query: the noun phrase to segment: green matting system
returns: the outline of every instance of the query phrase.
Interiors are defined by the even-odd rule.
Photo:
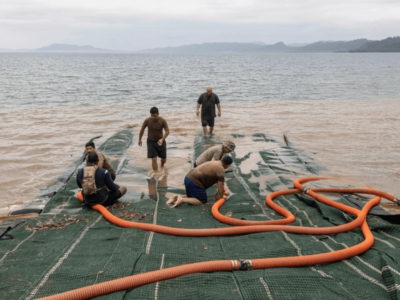
[[[364,239],[360,229],[334,235],[302,235],[279,232],[261,233],[233,236],[199,237],[180,237],[160,234],[132,228],[124,229],[111,224],[98,213],[82,205],[75,197],[77,187],[74,174],[63,189],[52,198],[41,215],[10,231],[14,239],[0,240],[0,299],[33,299],[123,277],[185,264],[202,261],[300,256],[335,251],[358,244]],[[389,223],[376,216],[368,216],[368,223],[374,234],[375,242],[372,248],[359,256],[333,263],[307,267],[193,274],[99,297],[95,299],[270,299],[400,299],[400,227]],[[232,213],[232,217],[250,220],[266,220],[282,218],[265,205],[265,196],[274,191],[292,188],[292,179],[317,175],[321,168],[306,154],[292,146],[289,142],[284,143],[264,134],[258,133],[247,136],[232,135],[239,148],[241,139],[250,138],[253,143],[268,144],[267,150],[252,152],[238,160],[233,152],[232,171],[226,173],[226,183],[231,195],[221,210],[221,214]],[[125,129],[115,134],[98,149],[106,155],[118,158],[112,162],[119,178],[141,182],[152,185],[157,193],[151,195],[130,191],[122,200],[124,209],[113,208],[116,216],[134,216],[131,220],[182,228],[207,228],[228,227],[213,218],[211,214],[211,205],[199,206],[184,205],[172,210],[166,203],[166,193],[184,193],[184,189],[162,185],[157,181],[147,178],[146,171],[130,164],[125,152],[135,139],[131,131]],[[324,227],[343,224],[353,220],[353,216],[315,201],[305,195],[290,195],[276,198],[275,202],[293,213],[297,219],[291,226]],[[222,143],[218,138],[204,137],[199,133],[194,142],[194,158],[208,147]],[[258,155],[262,158],[250,172],[243,175],[241,166],[252,155]],[[348,205],[353,205],[345,198],[339,195],[334,199]],[[32,229],[53,225],[65,228],[38,230]],[[211,196],[216,193],[216,188],[212,188],[208,191]],[[178,143],[170,143],[174,147],[181,147]],[[264,149],[262,145],[257,144],[257,149]]]

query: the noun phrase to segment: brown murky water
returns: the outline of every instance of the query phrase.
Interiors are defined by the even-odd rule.
[[[274,136],[283,143],[284,133],[296,147],[312,155],[317,162],[330,169],[320,175],[345,178],[363,182],[376,188],[400,196],[400,162],[398,129],[400,125],[400,98],[391,100],[346,101],[328,100],[321,101],[277,102],[230,106],[222,104],[222,117],[216,119],[215,133],[222,139],[230,138],[237,144],[236,155],[242,157],[250,152],[260,150],[255,147],[269,148],[268,144],[252,143],[250,138],[240,139],[231,138],[229,134],[236,133],[248,135],[259,132]],[[99,106],[95,111],[91,108],[77,110],[72,108],[56,109],[27,109],[10,112],[0,113],[0,166],[1,170],[0,185],[2,192],[0,204],[0,214],[4,214],[18,205],[30,202],[36,199],[40,191],[56,181],[58,176],[70,165],[82,155],[84,144],[91,138],[102,133],[103,137],[96,142],[99,144],[118,130],[129,127],[134,133],[134,143],[126,154],[132,158],[129,163],[151,170],[151,163],[146,157],[146,146],[138,147],[137,142],[140,126],[146,115],[134,119],[121,118],[121,111],[137,110],[140,105],[136,104],[122,105]],[[171,133],[166,142],[176,141],[180,143],[180,147],[169,153],[165,171],[158,176],[163,183],[171,186],[182,187],[182,180],[190,168],[189,161],[193,152],[192,148],[195,135],[200,128],[200,121],[194,110],[161,111],[161,115],[168,121]],[[146,185],[140,186],[127,182],[119,182],[132,189],[149,193],[150,186]],[[241,168],[244,173],[250,171],[260,158],[251,156],[246,165]]]

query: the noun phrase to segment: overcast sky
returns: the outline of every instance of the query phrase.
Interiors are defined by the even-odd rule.
[[[110,1],[94,0],[0,0],[0,49],[38,48],[54,43],[86,45],[109,49],[132,50],[210,42],[245,42],[260,41],[270,44],[282,41],[287,44],[294,43],[307,43],[323,40],[348,40],[363,38],[379,40],[392,36],[400,36],[400,0],[394,0],[257,0],[140,0],[114,0]]]

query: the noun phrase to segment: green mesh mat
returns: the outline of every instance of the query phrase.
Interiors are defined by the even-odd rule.
[[[244,259],[295,256],[329,252],[350,247],[363,241],[363,235],[359,229],[335,235],[298,235],[281,232],[259,233],[236,236],[204,237],[176,237],[131,228],[123,229],[111,224],[97,212],[83,206],[76,200],[75,195],[78,190],[73,176],[65,187],[49,202],[41,215],[10,232],[15,239],[0,241],[0,299],[33,299],[135,274],[196,262],[224,259]],[[359,256],[335,263],[307,267],[193,274],[99,297],[95,299],[312,299],[400,299],[400,226],[390,224],[375,216],[369,216],[368,222],[373,231],[375,242],[372,248]],[[311,158],[288,143],[282,143],[264,134],[254,134],[247,137],[232,135],[238,148],[241,138],[251,138],[253,143],[263,143],[256,148],[274,149],[253,152],[241,158],[233,157],[232,171],[226,174],[228,188],[232,194],[221,211],[222,215],[231,212],[234,218],[253,220],[265,220],[282,218],[264,204],[265,196],[273,191],[292,188],[292,180],[299,177],[317,175],[321,168]],[[181,228],[215,228],[229,226],[216,221],[211,214],[211,205],[197,207],[185,205],[172,209],[165,204],[169,192],[185,193],[183,189],[161,185],[157,181],[146,178],[146,171],[130,164],[124,152],[131,145],[133,138],[131,131],[125,130],[114,135],[98,149],[114,159],[112,163],[117,172],[117,179],[139,181],[156,187],[156,193],[151,195],[130,191],[121,201],[126,205],[123,211],[113,208],[116,216],[136,211],[142,213],[134,221],[166,225]],[[321,227],[344,224],[352,220],[352,216],[322,204],[304,195],[290,195],[276,198],[276,203],[292,212],[297,217],[293,226]],[[208,147],[221,143],[220,139],[204,137],[199,133],[194,142],[194,159]],[[38,228],[38,221],[42,224],[69,224],[66,228],[29,231],[29,227]],[[244,167],[252,155],[258,157],[257,167],[246,173]],[[351,205],[344,197],[336,196],[334,200]],[[217,189],[209,189],[209,195],[214,195]],[[183,147],[178,143],[174,143],[174,147]]]

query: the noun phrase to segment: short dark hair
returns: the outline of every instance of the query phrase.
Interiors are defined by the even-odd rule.
[[[90,163],[94,163],[99,161],[97,153],[90,153],[87,158],[87,162]]]
[[[94,148],[95,148],[95,145],[93,141],[88,141],[90,142],[86,143],[85,148],[90,146]]]
[[[228,166],[232,164],[233,160],[232,160],[231,156],[225,155],[222,159],[222,161],[224,165],[228,165]]]
[[[159,112],[158,108],[157,107],[153,107],[150,109],[150,113],[153,114],[158,114]]]

